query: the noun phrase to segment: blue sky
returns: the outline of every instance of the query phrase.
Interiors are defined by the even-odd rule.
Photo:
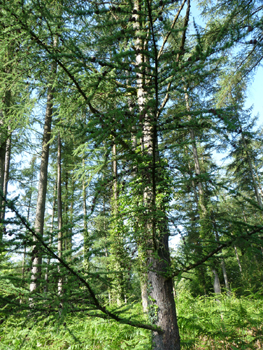
[[[247,99],[246,103],[245,108],[250,108],[253,104],[254,106],[252,114],[255,117],[258,113],[259,118],[258,121],[258,126],[263,126],[263,87],[262,89],[263,83],[263,65],[261,64],[251,75],[251,82],[248,86],[247,95]],[[200,11],[197,6],[197,1],[192,1],[191,6],[191,15],[194,19],[197,24],[204,27],[205,24],[200,15],[199,16]]]
[[[261,65],[256,71],[251,80],[251,83],[248,88],[247,95],[246,108],[248,108],[254,105],[253,112],[252,111],[253,116],[259,114],[258,125],[263,125],[263,72],[263,68]]]

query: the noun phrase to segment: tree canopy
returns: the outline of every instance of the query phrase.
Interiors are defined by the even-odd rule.
[[[190,289],[193,295],[221,294],[223,283],[229,296],[234,288],[242,295],[248,287],[257,292],[262,283],[262,141],[262,130],[256,126],[252,110],[245,110],[246,89],[254,71],[261,64],[262,28],[262,4],[257,0],[197,1],[204,24],[196,24],[192,0],[62,1],[0,1],[1,47],[0,129],[1,259],[4,267],[1,277],[6,290],[0,292],[1,317],[31,317],[36,321],[64,323],[69,314],[81,313],[96,318],[112,319],[120,323],[152,331],[152,349],[157,350],[180,350],[180,341],[175,304],[175,281]],[[180,235],[181,239],[175,251],[168,246],[171,239]],[[142,312],[135,316],[131,310],[137,301],[142,301]],[[221,152],[228,159],[226,167],[219,164],[216,155]],[[8,192],[7,182],[15,186],[15,193]]]

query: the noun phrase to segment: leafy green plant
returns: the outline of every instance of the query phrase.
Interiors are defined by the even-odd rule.
[[[235,295],[229,296],[223,294],[219,298],[214,296],[198,297],[194,298],[186,292],[180,292],[178,298],[177,302],[179,313],[179,324],[182,343],[182,349],[260,349],[263,343],[263,339],[262,316],[263,316],[262,307],[263,302],[262,298],[256,299],[251,295],[244,297],[237,298]]]

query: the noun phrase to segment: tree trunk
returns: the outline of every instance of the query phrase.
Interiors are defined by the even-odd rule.
[[[7,194],[7,189],[9,177],[10,162],[11,154],[11,130],[9,126],[8,128],[8,137],[6,141],[6,145],[5,162],[4,178],[3,191],[5,197]],[[4,218],[5,214],[5,212],[3,216]]]
[[[224,280],[227,293],[229,295],[231,294],[230,287],[228,281],[227,273],[226,269],[225,262],[223,254],[223,252],[221,252],[222,256],[221,260],[221,264]],[[219,237],[216,222],[214,216],[213,218],[214,226],[216,237],[217,242],[219,243]]]
[[[24,245],[23,257],[22,266],[22,279],[24,283],[25,268],[25,264],[26,250],[26,245]],[[32,191],[30,191],[30,195],[28,204],[27,213],[27,221],[29,222],[30,217],[30,213],[32,197]],[[32,187],[32,183],[31,181],[31,185]]]
[[[138,35],[135,45],[137,53],[136,56],[137,80],[137,100],[139,108],[140,118],[143,124],[143,154],[146,161],[145,168],[142,173],[142,179],[144,183],[144,191],[143,196],[145,211],[145,231],[143,239],[144,243],[143,248],[147,258],[146,262],[148,279],[148,290],[150,302],[148,306],[148,313],[151,322],[162,329],[162,332],[153,332],[152,340],[153,344],[153,350],[180,350],[180,341],[176,315],[175,303],[173,295],[173,279],[169,277],[170,259],[170,254],[168,244],[169,232],[166,223],[166,214],[163,208],[163,218],[156,218],[156,183],[162,174],[160,168],[156,166],[159,160],[156,123],[152,123],[152,118],[156,122],[157,112],[157,108],[152,107],[149,112],[145,112],[147,104],[147,90],[145,86],[147,82],[143,65],[144,65],[145,58],[142,52],[145,48],[139,34]],[[158,107],[158,75],[157,57],[158,53],[155,46],[155,77],[156,81],[155,102]],[[135,22],[134,27],[135,31],[140,31],[140,14],[134,14]],[[139,5],[139,1],[135,1],[134,6],[134,12],[138,13],[142,10]],[[148,7],[148,15],[151,16],[150,9]],[[153,38],[154,43],[156,38]]]
[[[44,222],[45,210],[46,199],[47,185],[48,167],[49,151],[49,145],[51,134],[52,115],[53,107],[53,96],[54,90],[52,86],[53,81],[53,77],[56,73],[56,63],[53,62],[51,66],[51,81],[47,93],[47,103],[46,108],[44,129],[42,146],[41,157],[40,172],[38,188],[38,193],[36,210],[35,227],[35,231],[41,238],[43,235]],[[42,257],[37,244],[33,248],[32,255],[32,262],[33,260],[32,268],[30,288],[30,292],[34,292],[38,289],[40,285],[41,269]],[[57,42],[55,38],[54,42],[54,46],[56,46]],[[37,243],[37,240],[35,237],[34,240]]]
[[[235,245],[234,248],[237,260],[239,268],[239,269],[242,276],[242,267],[239,257],[237,250],[237,248]]]
[[[63,243],[62,224],[62,206],[61,185],[61,145],[60,132],[58,135],[58,141],[57,162],[57,201],[58,221],[58,257],[61,258],[62,256]],[[60,265],[58,265],[58,274],[59,278],[58,283],[58,294],[62,294],[63,281],[62,279]]]
[[[50,247],[53,241],[53,231],[54,225],[55,209],[57,193],[57,178],[55,183],[54,190],[54,194],[52,208],[51,225],[49,234],[50,234],[49,243]],[[49,281],[49,273],[50,257],[48,257],[47,262],[45,277],[45,289],[44,287],[45,292],[48,292],[49,285],[48,287]]]
[[[6,145],[6,136],[4,132],[1,132],[0,139],[0,190],[2,195],[4,192],[4,183],[5,165]],[[0,211],[1,227],[0,229],[1,233],[1,237],[2,239],[3,231],[3,226],[4,208],[4,204],[2,200],[1,203],[1,209],[0,207],[1,213]],[[0,120],[0,128],[3,129],[4,129],[3,121],[2,123]]]
[[[89,261],[88,254],[89,250],[88,237],[88,232],[87,213],[87,209],[86,196],[87,198],[86,192],[85,181],[83,177],[82,182],[82,187],[83,207],[83,238],[84,244],[83,248],[84,252],[84,261],[83,266],[84,264],[84,269],[88,271],[89,269]],[[85,165],[84,159],[82,161],[83,165],[83,169]]]
[[[145,274],[141,273],[140,279],[141,295],[142,304],[143,312],[146,313],[148,312],[148,300],[147,283],[147,276]]]
[[[117,152],[117,146],[115,142],[112,147],[112,174],[113,178],[112,195],[111,205],[112,217],[114,218],[113,223],[110,230],[110,237],[111,241],[110,252],[111,266],[112,270],[116,271],[115,277],[112,282],[112,299],[116,299],[117,305],[121,305],[121,303],[125,302],[125,295],[128,288],[128,275],[127,271],[128,257],[124,247],[124,242],[123,237],[121,233],[123,225],[122,218],[119,217],[118,198],[118,175]]]
[[[214,275],[214,284],[213,282],[214,289],[214,293],[217,294],[221,294],[221,289],[219,277],[216,269],[214,268],[212,268],[212,271]]]
[[[49,151],[49,145],[51,130],[52,115],[53,101],[53,90],[50,85],[48,89],[47,102],[44,130],[42,148],[41,158],[40,173],[38,189],[37,205],[36,210],[35,231],[41,238],[43,235],[45,209],[47,186],[48,165]],[[32,292],[38,289],[40,281],[42,257],[37,245],[33,246],[33,263],[32,270],[30,287],[30,291]]]
[[[160,327],[163,331],[163,333],[157,332],[153,332],[153,349],[160,350],[180,350],[180,342],[179,331],[177,321],[175,303],[173,293],[173,282],[172,278],[164,277],[170,265],[168,241],[168,234],[163,234],[162,246],[158,251],[158,258],[154,257],[153,253],[148,257],[147,265],[149,269],[148,276],[149,293],[150,301],[148,306],[148,310],[150,321]]]
[[[68,173],[69,175],[68,169],[65,169],[64,180],[65,192],[66,194],[63,201],[64,209],[64,223],[65,227],[68,227],[69,221],[69,178]],[[63,249],[67,252],[68,255],[68,236],[64,241],[63,240],[64,245]]]
[[[122,277],[121,268],[119,260],[118,251],[122,248],[119,246],[123,243],[120,242],[119,233],[113,227],[112,238],[113,242],[111,242],[111,249],[112,269],[117,271],[113,283],[113,289],[112,298],[116,299],[117,305],[120,306],[122,299],[122,283],[123,285]],[[112,202],[112,213],[114,218],[115,226],[117,222],[118,206],[118,200],[117,177],[117,148],[115,142],[112,147],[112,156],[113,158],[112,163],[112,167],[113,185],[112,190],[113,194],[111,204]],[[117,247],[116,245],[117,242]]]
[[[221,263],[224,279],[225,285],[228,296],[229,295],[231,294],[230,288],[227,275],[225,263],[224,257],[222,257]]]
[[[146,314],[148,313],[148,300],[147,281],[147,271],[146,273],[144,264],[145,260],[142,253],[140,257],[140,246],[137,241],[137,248],[139,256],[139,276],[140,280],[141,298],[143,312]],[[134,150],[136,151],[137,146],[138,146],[136,134],[136,129],[137,128],[133,127],[134,134],[132,136],[132,145]],[[133,167],[134,177],[138,173],[138,169],[137,165]],[[138,223],[138,219],[135,225],[135,231],[138,231]],[[132,111],[131,102],[129,100],[129,107],[131,113]],[[143,152],[143,143],[141,138],[141,149]],[[137,206],[139,206],[139,203],[137,203]],[[127,84],[128,86],[128,81]]]
[[[71,252],[72,252],[72,247],[73,229],[73,225],[74,207],[74,197],[75,185],[74,176],[72,172],[71,179],[71,197],[69,215],[69,222],[70,224],[68,232],[67,243],[67,250]]]
[[[1,194],[6,195],[8,177],[9,175],[9,169],[11,145],[10,140],[11,135],[10,127],[8,127],[8,116],[11,103],[11,91],[9,90],[5,92],[4,99],[3,103],[4,107],[2,111],[0,111],[0,188]],[[5,204],[1,199],[0,204],[0,240],[1,242],[4,231]]]
[[[6,143],[5,159],[4,164],[4,173],[3,190],[3,194],[5,198],[7,195],[8,184],[9,176],[10,161],[11,153],[11,130],[9,126],[8,127],[8,133]],[[5,213],[6,207],[5,202],[2,202],[1,211],[1,219],[0,219],[3,224],[3,226],[1,230],[5,231],[4,227]]]

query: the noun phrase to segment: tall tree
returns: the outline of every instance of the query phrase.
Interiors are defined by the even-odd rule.
[[[42,144],[41,159],[39,179],[38,192],[36,212],[35,225],[35,231],[41,238],[43,235],[45,213],[46,197],[47,189],[48,169],[49,151],[51,135],[51,130],[53,109],[54,79],[56,74],[57,66],[56,62],[53,61],[51,64],[50,78],[49,85],[47,91],[47,100]],[[32,253],[32,270],[30,287],[30,291],[33,292],[37,290],[40,286],[41,268],[42,261],[40,248],[38,245],[34,245]],[[55,48],[57,45],[57,39],[55,37],[53,44]]]
[[[235,43],[228,31],[228,26],[236,12],[228,11],[226,20],[220,22],[215,30],[202,31],[195,25],[195,35],[190,35],[190,0],[176,2],[135,0],[127,3],[121,1],[113,4],[92,2],[63,2],[63,10],[59,13],[53,10],[53,3],[28,1],[20,6],[15,0],[12,7],[4,5],[11,24],[16,23],[24,37],[34,47],[27,64],[32,68],[32,63],[51,62],[51,71],[45,67],[33,71],[39,83],[39,92],[47,90],[47,102],[40,174],[35,231],[17,214],[34,238],[32,281],[30,288],[33,292],[39,285],[41,259],[40,244],[47,255],[58,261],[62,268],[68,271],[68,285],[76,286],[73,297],[69,290],[65,291],[70,301],[69,305],[78,306],[85,303],[87,314],[106,317],[152,331],[153,350],[180,350],[180,344],[173,290],[173,277],[206,263],[213,265],[213,256],[230,245],[236,237],[231,238],[222,230],[215,240],[211,216],[213,191],[217,184],[211,180],[212,168],[210,156],[198,155],[197,135],[202,135],[199,140],[207,145],[208,134],[213,130],[213,137],[217,142],[223,129],[230,131],[231,110],[224,107],[216,110],[214,105],[219,73],[223,69],[225,61],[223,53]],[[61,245],[55,250],[43,236],[49,146],[55,86],[57,113],[65,130],[70,130],[76,140],[80,138],[81,144],[72,142],[73,156],[82,160],[85,153],[86,172],[76,170],[76,179],[86,180],[84,187],[89,184],[93,198],[86,199],[85,193],[84,217],[90,219],[96,241],[88,256],[94,261],[84,279],[80,258],[83,254],[71,239],[70,246],[71,259],[66,259],[61,252]],[[117,223],[114,228],[119,235],[119,221],[124,238],[118,241],[128,250],[137,249],[137,255],[142,260],[139,265],[135,257],[129,258],[139,266],[143,266],[144,284],[148,300],[148,324],[122,318],[119,313],[110,312],[103,294],[108,288],[100,273],[103,259],[111,258],[116,252],[116,247],[109,236],[110,226],[115,224],[115,218]],[[172,215],[177,218],[176,227],[183,221],[185,235],[189,233],[189,242],[195,244],[194,253],[178,266],[171,262],[169,244]],[[68,190],[71,174],[59,158],[58,171],[65,174],[65,219],[69,210],[74,211],[74,204]],[[202,95],[201,102],[192,108],[185,106],[190,96]],[[76,180],[76,193],[83,191],[83,182]],[[111,160],[118,161],[118,183],[116,165],[112,173]],[[113,141],[118,150],[111,159]],[[244,232],[248,238],[258,230]],[[112,211],[109,204],[112,193],[114,196]],[[170,134],[175,142],[168,146]],[[88,115],[83,123],[83,110]],[[186,209],[182,209],[181,203],[187,203]],[[116,192],[119,184],[122,194]],[[81,285],[86,288],[87,293],[83,293]],[[191,183],[192,189],[185,191]],[[190,253],[189,244],[186,251]]]

